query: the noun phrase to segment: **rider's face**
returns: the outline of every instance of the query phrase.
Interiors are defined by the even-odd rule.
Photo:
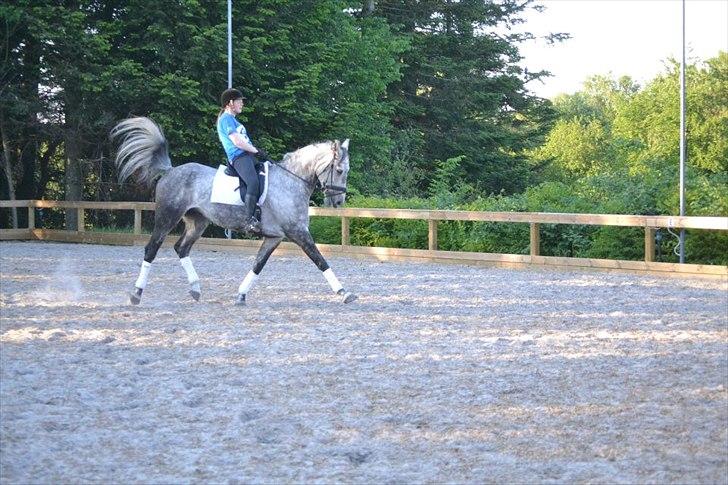
[[[238,114],[242,112],[243,104],[243,99],[241,98],[239,99],[233,100],[229,102],[229,105],[232,111],[236,114]]]

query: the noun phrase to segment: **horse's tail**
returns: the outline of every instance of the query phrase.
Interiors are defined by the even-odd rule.
[[[124,120],[117,124],[112,130],[110,135],[112,140],[119,138],[121,142],[115,160],[115,164],[119,172],[119,182],[122,183],[133,174],[140,183],[151,188],[159,177],[172,168],[171,161],[169,157],[167,141],[160,127],[151,119],[144,117],[136,117]]]

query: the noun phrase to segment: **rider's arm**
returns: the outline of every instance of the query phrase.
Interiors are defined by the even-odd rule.
[[[231,140],[235,146],[247,152],[256,153],[258,152],[257,148],[250,143],[245,140],[239,133],[233,132],[228,135]]]

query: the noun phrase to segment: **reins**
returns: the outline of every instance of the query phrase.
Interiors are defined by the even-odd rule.
[[[281,169],[297,178],[302,181],[307,185],[315,185],[315,183],[313,183],[306,179],[302,177],[281,165],[282,162],[273,162],[271,165]]]

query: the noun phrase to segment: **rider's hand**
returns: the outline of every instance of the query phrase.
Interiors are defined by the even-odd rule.
[[[261,148],[258,148],[258,152],[254,155],[258,158],[263,161],[267,161],[270,160],[270,156],[265,149]]]

